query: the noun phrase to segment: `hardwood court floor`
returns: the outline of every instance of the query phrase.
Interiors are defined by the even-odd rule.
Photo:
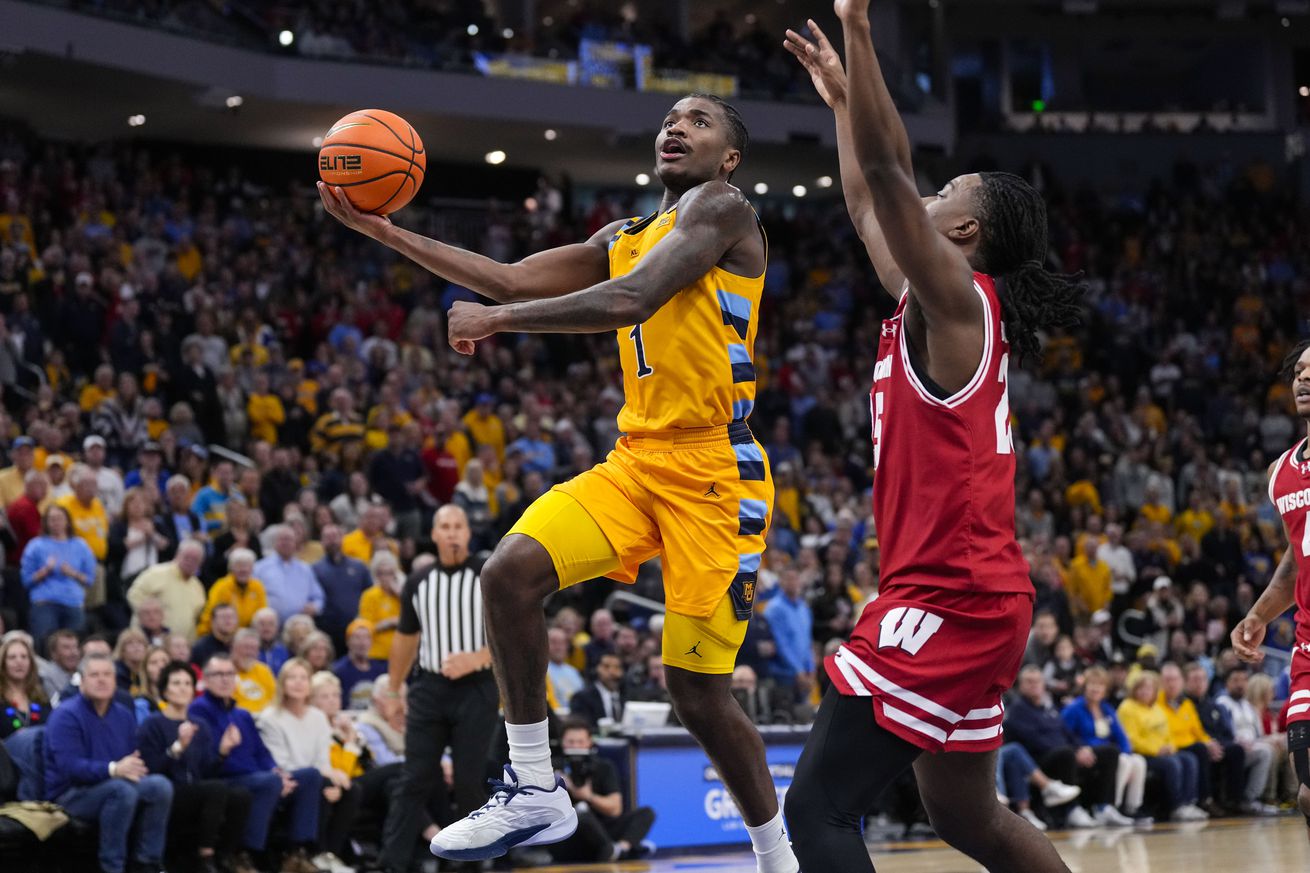
[[[1073,873],[1241,873],[1297,873],[1310,870],[1310,851],[1304,819],[1299,816],[1268,819],[1231,819],[1202,824],[1162,824],[1148,830],[1123,829],[1052,833],[1052,840]],[[871,846],[878,873],[980,873],[980,866],[936,840],[906,843],[884,843]],[[755,867],[748,852],[680,857],[622,864],[535,868],[540,873],[563,873],[568,870],[592,873],[753,873]]]

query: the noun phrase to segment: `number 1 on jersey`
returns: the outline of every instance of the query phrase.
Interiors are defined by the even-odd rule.
[[[637,364],[637,370],[636,374],[637,378],[643,378],[654,373],[653,367],[648,366],[646,360],[644,346],[642,335],[642,324],[637,324],[628,335],[634,341]]]

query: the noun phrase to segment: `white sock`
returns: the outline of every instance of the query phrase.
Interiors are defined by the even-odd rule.
[[[507,724],[510,762],[521,786],[554,787],[555,777],[551,762],[547,719],[533,724]]]
[[[799,873],[799,864],[794,855],[784,829],[782,813],[780,809],[773,819],[763,825],[755,826],[746,825],[757,861],[758,873]]]

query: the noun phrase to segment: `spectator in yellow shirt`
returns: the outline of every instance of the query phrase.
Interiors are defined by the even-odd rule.
[[[469,438],[462,427],[455,409],[448,407],[442,410],[439,422],[438,434],[445,432],[444,449],[456,462],[461,477],[468,462],[473,456],[473,450]]]
[[[262,371],[256,373],[247,404],[247,415],[249,422],[249,429],[252,439],[273,444],[278,443],[278,428],[286,421],[286,413],[279,396],[270,390],[270,381],[267,373]]]
[[[1205,504],[1204,496],[1200,490],[1194,488],[1189,496],[1188,508],[1178,515],[1175,521],[1175,528],[1180,537],[1184,535],[1190,535],[1199,543],[1214,526],[1216,520]]]
[[[359,526],[344,537],[342,543],[342,554],[368,564],[377,552],[388,551],[394,554],[400,554],[397,542],[386,536],[385,529],[390,516],[387,506],[382,503],[371,503],[360,513]]]
[[[57,504],[67,509],[72,520],[74,533],[86,541],[98,563],[103,564],[107,553],[109,521],[105,507],[97,495],[97,479],[95,473],[86,466],[80,464],[75,466],[69,475],[74,494],[56,500]]]
[[[25,494],[27,473],[35,468],[34,454],[35,442],[30,436],[20,436],[12,442],[9,453],[14,465],[0,470],[0,506],[7,508]]]
[[[394,552],[379,551],[370,561],[370,570],[374,584],[361,594],[358,610],[358,617],[366,620],[372,624],[374,630],[373,643],[369,651],[369,658],[386,661],[389,656],[392,639],[398,625],[401,605],[399,595],[404,579]]]
[[[1098,515],[1102,514],[1102,504],[1098,489],[1090,479],[1083,478],[1073,482],[1066,488],[1065,497],[1066,503],[1069,507],[1080,506],[1088,507],[1089,511]]]
[[[1120,704],[1117,713],[1133,752],[1146,757],[1148,774],[1155,773],[1163,777],[1167,805],[1175,821],[1201,821],[1209,817],[1195,805],[1198,798],[1198,769],[1196,760],[1191,754],[1181,754],[1172,741],[1169,722],[1163,706],[1159,701],[1159,686],[1158,673],[1144,669],[1128,682],[1129,697]]]
[[[237,675],[234,697],[236,705],[256,715],[272,703],[276,687],[276,679],[268,666],[259,660],[260,642],[259,634],[251,628],[243,628],[237,631],[232,644],[231,656]]]
[[[229,574],[218,579],[210,590],[205,607],[197,627],[197,634],[203,635],[209,632],[213,609],[220,604],[230,604],[237,610],[239,627],[248,627],[252,622],[254,615],[258,610],[267,606],[267,597],[263,584],[251,575],[256,558],[254,552],[245,548],[235,548],[229,553],[227,562]]]
[[[1220,513],[1227,517],[1229,521],[1235,523],[1247,513],[1247,507],[1241,493],[1241,481],[1234,477],[1224,480],[1224,494],[1218,508]]]
[[[1084,622],[1094,613],[1108,606],[1112,597],[1112,575],[1109,565],[1097,557],[1099,545],[1095,537],[1086,537],[1083,542],[1082,552],[1071,561],[1067,574],[1066,587],[1071,610],[1078,621]]]
[[[1144,492],[1144,502],[1140,510],[1141,516],[1149,521],[1167,525],[1172,519],[1172,510],[1160,501],[1158,490],[1154,485],[1147,485]]]
[[[462,421],[473,441],[479,446],[491,446],[496,450],[497,461],[503,461],[506,441],[504,424],[494,410],[495,397],[491,393],[483,392],[477,395],[474,407],[464,415]]]
[[[1212,762],[1223,760],[1224,748],[1205,731],[1195,704],[1185,693],[1183,672],[1176,663],[1168,662],[1161,669],[1161,690],[1158,702],[1165,713],[1172,745],[1182,752],[1192,754],[1198,762],[1198,790],[1201,800],[1210,799],[1209,778]]]
[[[93,381],[83,387],[79,396],[79,406],[83,413],[92,413],[100,406],[101,402],[114,396],[114,370],[110,364],[102,364],[96,368]]]

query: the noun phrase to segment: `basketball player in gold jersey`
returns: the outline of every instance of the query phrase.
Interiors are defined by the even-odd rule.
[[[760,736],[729,693],[730,677],[749,617],[773,501],[773,483],[762,448],[746,425],[755,397],[753,349],[766,261],[766,239],[753,209],[729,180],[742,159],[748,136],[737,110],[718,98],[694,93],[672,106],[656,138],[656,173],[666,189],[657,213],[611,224],[586,241],[505,265],[395,227],[384,218],[355,212],[340,191],[319,186],[326,209],[343,222],[402,253],[445,279],[473,289],[503,305],[455,304],[449,315],[449,342],[460,353],[472,354],[476,341],[501,332],[595,333],[616,330],[624,378],[625,404],[617,421],[624,435],[603,463],[538,498],[499,545],[481,572],[488,635],[507,722],[511,763],[488,803],[436,836],[431,850],[445,859],[476,860],[498,857],[514,847],[558,842],[577,829],[572,801],[551,768],[547,734],[545,596],[598,575],[631,582],[641,562],[661,556],[667,609],[662,640],[668,687],[680,720],[702,745],[741,810],[762,873],[795,873],[799,868],[786,839]]]

